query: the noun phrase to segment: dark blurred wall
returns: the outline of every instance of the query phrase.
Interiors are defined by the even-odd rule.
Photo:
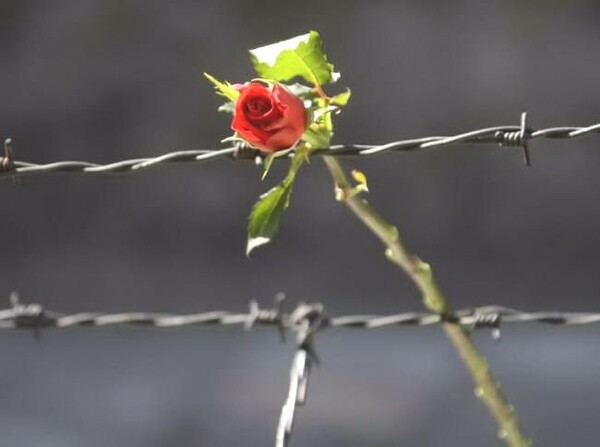
[[[531,126],[588,125],[599,121],[600,5],[597,1],[505,2],[307,1],[303,2],[63,0],[46,1],[0,0],[0,136],[13,138],[18,160],[41,162],[70,159],[104,162],[160,154],[173,149],[216,148],[229,131],[228,117],[215,111],[219,103],[201,71],[239,82],[254,76],[246,49],[317,29],[321,32],[329,56],[353,93],[350,105],[336,121],[336,142],[376,143],[427,135],[444,135],[491,125],[518,123],[520,112],[529,111]],[[18,288],[23,298],[60,311],[198,311],[216,308],[244,310],[250,297],[266,303],[281,289],[291,300],[323,300],[331,314],[391,312],[420,309],[420,302],[409,282],[384,260],[381,246],[333,199],[329,177],[318,159],[303,170],[277,242],[247,259],[244,254],[246,216],[257,197],[285,172],[278,166],[265,184],[257,167],[225,161],[160,169],[135,175],[93,178],[72,176],[24,178],[18,186],[0,182],[0,294]],[[283,401],[293,345],[279,346],[275,333],[204,329],[157,331],[104,329],[49,332],[36,345],[27,334],[3,334],[0,376],[0,446],[210,446],[271,443],[279,406]],[[519,150],[469,146],[345,161],[368,174],[372,203],[399,225],[409,246],[433,264],[455,307],[496,304],[532,309],[599,311],[600,275],[599,138],[591,136],[571,141],[536,141],[531,144],[533,168],[524,168]],[[493,425],[472,393],[469,379],[438,330],[414,330],[369,333],[345,332],[321,335],[322,368],[315,371],[310,402],[300,413],[293,445],[402,445],[427,446],[492,445]],[[600,437],[596,421],[600,409],[598,329],[546,329],[507,328],[501,345],[478,336],[537,446],[594,445]]]

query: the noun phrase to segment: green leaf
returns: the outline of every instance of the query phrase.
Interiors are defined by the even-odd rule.
[[[220,112],[230,113],[233,114],[235,109],[235,105],[234,102],[230,101],[229,101],[219,106],[217,110]]]
[[[214,86],[216,91],[221,95],[227,98],[231,101],[235,102],[238,98],[240,94],[239,91],[235,90],[228,82],[222,82],[218,80],[209,74],[204,71],[204,75]]]
[[[302,137],[302,139],[308,143],[312,149],[324,149],[329,147],[330,143],[331,136],[331,132],[323,126],[314,125],[307,128]]]
[[[327,58],[322,49],[322,43],[319,33],[311,30],[309,33],[276,43],[250,50],[250,55],[256,71],[260,77],[280,81],[287,81],[298,76],[318,86],[331,82],[335,82],[339,77],[339,73],[334,73],[332,64],[328,62]]]
[[[351,173],[353,178],[357,183],[357,184],[354,189],[358,191],[359,192],[369,192],[368,188],[367,179],[366,175],[361,171],[354,169]]]
[[[259,200],[254,206],[249,217],[248,236],[246,251],[246,255],[249,256],[252,250],[270,242],[279,229],[280,223],[289,205],[290,197],[292,189],[292,183],[284,181],[261,196]]]
[[[262,195],[254,206],[249,217],[248,234],[246,253],[248,257],[252,250],[270,242],[279,229],[280,223],[288,207],[293,185],[297,174],[301,166],[307,159],[311,151],[304,145],[299,145],[294,151],[294,155],[287,174],[282,183]]]
[[[261,180],[265,180],[269,172],[273,162],[277,158],[290,156],[288,155],[295,149],[290,147],[290,149],[274,152],[267,155],[264,161],[264,170],[262,175]]]
[[[346,106],[351,96],[351,91],[352,90],[348,89],[346,91],[333,97],[332,97],[330,102],[333,104],[341,107]]]
[[[313,121],[317,123],[321,123],[324,122],[324,117],[331,113],[336,111],[340,109],[336,106],[327,106],[325,107],[319,107],[312,110],[312,117]]]
[[[286,85],[287,89],[294,95],[303,99],[312,99],[317,97],[318,93],[311,87],[299,83],[290,84]]]
[[[239,137],[237,133],[234,133],[234,135],[224,138],[220,141],[221,143],[232,142],[236,142],[245,143],[245,141],[243,138]]]

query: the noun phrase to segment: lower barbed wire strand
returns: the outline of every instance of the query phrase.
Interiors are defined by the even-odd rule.
[[[76,327],[85,328],[129,325],[138,327],[171,328],[187,326],[241,325],[272,326],[281,326],[287,329],[292,328],[291,314],[273,312],[269,310],[261,310],[257,313],[240,313],[224,311],[213,311],[181,315],[173,314],[140,312],[118,313],[77,313],[67,315],[45,310],[39,305],[20,306],[0,311],[0,329],[20,329],[43,328],[63,329]],[[600,323],[600,313],[562,312],[529,312],[497,306],[485,306],[457,311],[453,314],[453,322],[470,327],[479,321],[499,316],[503,324],[535,323],[551,325],[587,325]],[[421,327],[441,324],[448,321],[437,314],[422,312],[407,312],[389,315],[351,315],[328,317],[322,326],[329,328],[348,328],[371,329],[390,327]]]

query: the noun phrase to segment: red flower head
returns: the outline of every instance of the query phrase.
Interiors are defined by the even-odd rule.
[[[231,127],[242,138],[253,146],[265,152],[273,152],[293,147],[300,139],[306,128],[306,111],[302,100],[295,96],[282,84],[274,83],[272,87],[268,87],[259,82],[251,82],[245,85],[235,87],[240,91],[240,95],[235,104],[234,116]]]

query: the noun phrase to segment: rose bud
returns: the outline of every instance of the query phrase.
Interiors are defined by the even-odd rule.
[[[259,82],[251,82],[239,87],[240,94],[235,104],[234,116],[231,127],[239,136],[251,145],[265,152],[273,152],[293,147],[300,139],[306,129],[306,111],[302,100],[295,96],[282,84],[276,83],[270,88]]]

